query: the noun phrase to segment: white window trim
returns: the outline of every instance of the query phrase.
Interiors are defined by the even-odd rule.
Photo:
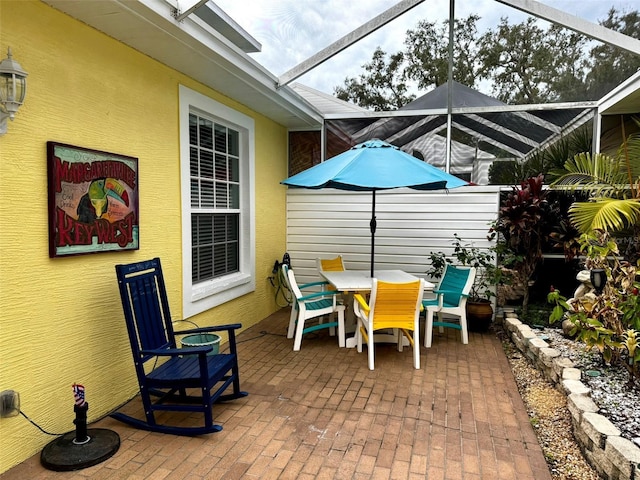
[[[183,318],[188,318],[246,294],[255,291],[255,125],[254,119],[180,84],[179,91],[180,166],[181,174],[183,294]],[[193,285],[192,280],[191,208],[190,190],[189,116],[190,112],[195,112],[238,130],[241,134],[239,167],[241,184],[240,193],[240,272]]]

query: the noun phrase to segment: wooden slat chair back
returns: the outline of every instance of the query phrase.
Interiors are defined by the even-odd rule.
[[[184,435],[197,435],[219,431],[223,428],[213,423],[212,407],[215,402],[239,398],[248,395],[240,387],[235,330],[241,328],[241,324],[234,324],[174,331],[159,257],[149,260],[126,265],[116,265],[118,284],[135,368],[146,419],[142,420],[119,412],[112,413],[112,417],[138,428],[165,433]],[[177,348],[176,335],[213,333],[226,332],[229,343],[229,353],[211,354],[213,347],[207,345],[184,348]],[[203,425],[191,427],[185,414],[185,425],[168,425],[159,421],[155,414],[160,411],[199,412],[203,414]],[[223,394],[230,387],[230,393]]]
[[[392,328],[399,330],[397,339],[398,351],[402,352],[402,335],[406,336],[413,347],[414,359],[414,368],[419,369],[420,363],[419,319],[424,288],[424,279],[413,282],[401,283],[384,282],[374,278],[369,302],[360,294],[355,295],[354,309],[358,324],[356,332],[356,339],[358,352],[362,352],[363,338],[366,342],[368,350],[368,365],[370,370],[374,370],[375,331]]]
[[[447,264],[439,285],[434,291],[436,298],[422,301],[426,316],[425,347],[430,348],[432,341],[433,326],[438,326],[441,333],[444,327],[461,330],[462,344],[468,344],[468,334],[466,314],[466,303],[475,279],[476,271],[475,267],[456,266]],[[459,322],[445,321],[444,315],[459,317]],[[433,317],[434,312],[438,314],[438,320],[434,322]]]

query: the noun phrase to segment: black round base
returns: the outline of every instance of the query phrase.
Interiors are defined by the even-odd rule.
[[[57,471],[69,471],[78,470],[92,466],[102,462],[114,455],[120,447],[120,439],[117,433],[106,429],[87,429],[89,441],[83,444],[75,444],[76,431],[65,434],[46,445],[41,453],[41,463],[46,469]]]

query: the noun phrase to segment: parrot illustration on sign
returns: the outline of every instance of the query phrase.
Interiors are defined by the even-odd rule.
[[[99,218],[101,218],[107,213],[109,197],[114,198],[129,207],[129,198],[128,193],[121,183],[112,178],[99,178],[90,183],[87,193],[81,197],[77,207],[78,221],[85,223],[92,223]]]

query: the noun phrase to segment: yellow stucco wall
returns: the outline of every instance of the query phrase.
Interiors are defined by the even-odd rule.
[[[274,260],[281,257],[285,247],[285,192],[278,182],[286,176],[286,129],[66,15],[36,0],[0,1],[0,57],[4,58],[8,46],[29,75],[26,101],[0,142],[0,390],[11,389],[20,392],[22,411],[48,432],[60,433],[73,430],[73,382],[86,385],[89,421],[97,420],[135,395],[137,390],[113,265],[160,256],[163,264],[173,316],[181,316],[181,218],[178,125],[178,84],[183,84],[256,119],[256,291],[192,319],[202,326],[240,320],[246,328],[277,310],[268,279]],[[55,141],[139,158],[140,181],[140,250],[49,259],[48,250],[46,141]],[[45,436],[21,416],[0,419],[0,473],[41,450],[53,437]]]

